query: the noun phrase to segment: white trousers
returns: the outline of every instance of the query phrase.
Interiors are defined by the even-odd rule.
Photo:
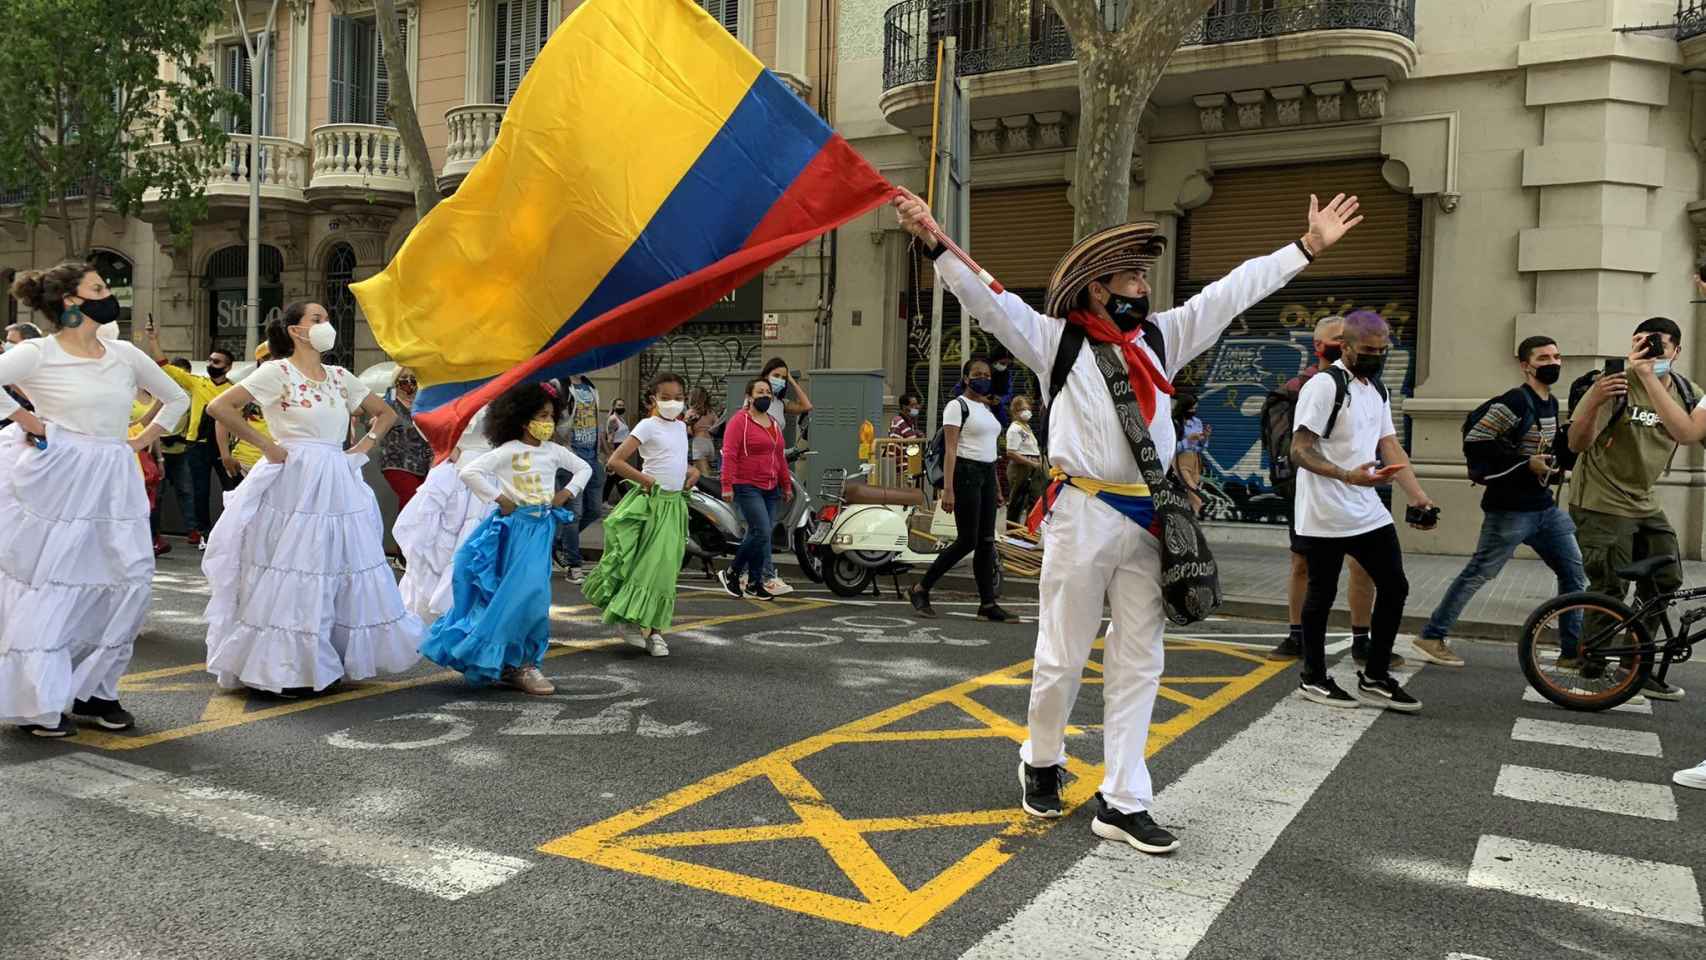
[[[1145,755],[1149,727],[1164,663],[1164,613],[1161,589],[1159,544],[1152,535],[1102,502],[1069,485],[1062,490],[1043,529],[1044,560],[1039,587],[1039,623],[1029,710],[1029,737],[1020,750],[1025,763],[1041,768],[1065,763],[1065,732],[1092,647],[1098,636],[1104,595],[1112,608],[1112,622],[1105,641],[1103,685],[1103,729],[1105,772],[1101,796],[1117,811],[1132,813],[1151,808],[1153,790]]]

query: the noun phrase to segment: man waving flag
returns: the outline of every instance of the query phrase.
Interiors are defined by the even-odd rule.
[[[397,363],[415,369],[420,383],[415,420],[440,456],[446,455],[473,413],[513,383],[591,371],[629,358],[799,246],[885,202],[893,188],[784,84],[692,0],[587,0],[567,18],[541,52],[506,111],[497,142],[455,193],[416,226],[385,271],[352,287],[380,345]]]

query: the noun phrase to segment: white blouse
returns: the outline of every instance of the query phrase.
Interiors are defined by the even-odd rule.
[[[457,462],[467,461],[492,449],[492,445],[484,432],[484,424],[488,407],[482,407],[474,414],[458,439],[455,449]]]
[[[126,439],[130,425],[131,405],[139,388],[163,402],[153,422],[169,431],[188,411],[191,402],[187,393],[167,376],[153,360],[129,342],[101,340],[105,353],[100,359],[86,359],[66,352],[54,336],[25,341],[0,354],[0,383],[24,389],[41,419],[75,432],[99,438]],[[0,418],[10,417],[21,405],[0,390]]]
[[[557,470],[568,470],[573,474],[567,488],[572,495],[578,495],[592,477],[592,467],[566,447],[549,441],[533,447],[520,439],[509,441],[478,456],[460,466],[459,477],[482,501],[494,501],[501,495],[520,505],[547,505],[555,496]]]
[[[327,365],[325,380],[312,381],[287,360],[265,362],[246,376],[240,383],[261,407],[271,433],[276,441],[303,440],[343,443],[348,437],[351,417],[371,391],[362,381],[341,367]]]

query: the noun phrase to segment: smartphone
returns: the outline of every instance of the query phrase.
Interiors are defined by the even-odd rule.
[[[1626,358],[1616,357],[1606,359],[1604,366],[1604,373],[1608,375],[1619,375],[1625,373]]]
[[[1662,338],[1659,333],[1649,333],[1645,339],[1645,348],[1643,358],[1655,359],[1663,357],[1664,348]]]

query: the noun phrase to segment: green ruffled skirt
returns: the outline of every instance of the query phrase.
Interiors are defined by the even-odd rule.
[[[665,630],[672,625],[678,578],[684,556],[688,518],[686,494],[678,491],[659,491],[649,494],[634,485],[612,512],[603,519],[604,547],[600,562],[582,586],[585,598],[603,611],[604,623],[637,625],[647,629]]]

